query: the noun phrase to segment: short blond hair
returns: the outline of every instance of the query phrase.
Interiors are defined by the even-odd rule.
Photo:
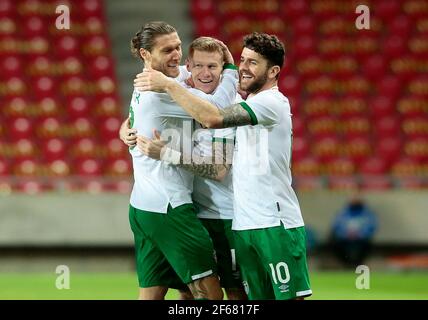
[[[190,44],[189,49],[189,57],[192,58],[195,50],[205,52],[218,52],[221,56],[223,61],[224,59],[224,53],[223,48],[215,38],[209,37],[198,37]]]

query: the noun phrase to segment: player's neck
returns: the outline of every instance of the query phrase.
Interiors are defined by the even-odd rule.
[[[247,99],[252,97],[264,91],[274,89],[276,88],[277,90],[278,86],[277,85],[278,83],[276,79],[272,80],[274,81],[269,81],[264,84],[257,92],[251,93],[248,95]]]

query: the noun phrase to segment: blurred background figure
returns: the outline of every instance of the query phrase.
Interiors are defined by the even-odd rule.
[[[331,240],[333,249],[336,255],[343,263],[347,267],[354,268],[358,265],[363,264],[370,252],[373,238],[377,229],[378,225],[377,217],[364,201],[360,194],[356,194],[351,197],[349,202],[336,216],[333,223],[331,233]]]

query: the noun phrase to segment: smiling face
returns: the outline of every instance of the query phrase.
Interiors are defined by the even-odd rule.
[[[152,50],[150,53],[151,61],[151,66],[152,68],[161,72],[170,77],[177,77],[179,74],[179,65],[182,57],[181,42],[180,38],[176,32],[168,34],[162,35],[157,36]]]
[[[223,57],[218,51],[211,52],[196,50],[194,50],[193,55],[190,59],[189,67],[195,87],[205,93],[210,94],[215,91],[215,90],[219,84],[222,71],[223,63]]]
[[[256,93],[262,89],[266,84],[268,80],[268,61],[262,56],[256,52],[248,48],[244,48],[242,52],[240,61],[239,70],[239,80],[241,89],[250,93]]]

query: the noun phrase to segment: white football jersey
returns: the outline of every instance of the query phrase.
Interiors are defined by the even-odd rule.
[[[252,125],[237,127],[233,165],[233,172],[234,205],[235,213],[232,228],[234,230],[241,230],[256,229],[277,226],[284,224],[285,228],[292,228],[299,227],[304,225],[297,197],[292,187],[292,178],[290,169],[292,137],[292,127],[290,105],[287,98],[279,91],[277,86],[257,94],[240,103],[249,114],[252,120]]]
[[[129,149],[133,160],[134,178],[135,182],[132,190],[130,202],[133,207],[142,210],[160,213],[166,213],[169,204],[174,208],[180,205],[192,202],[191,195],[193,188],[193,174],[177,166],[161,161],[152,159],[142,154],[137,147]],[[153,129],[173,137],[169,147],[181,149],[187,144],[192,143],[192,139],[194,122],[190,116],[170,98],[169,94],[150,92],[141,92],[134,90],[130,106],[131,126],[137,129],[137,135],[142,135],[151,138]],[[223,78],[215,95],[207,95],[200,91],[194,93],[204,97],[208,96],[211,102],[224,106],[232,104],[236,94],[237,74],[236,70],[225,70]]]

